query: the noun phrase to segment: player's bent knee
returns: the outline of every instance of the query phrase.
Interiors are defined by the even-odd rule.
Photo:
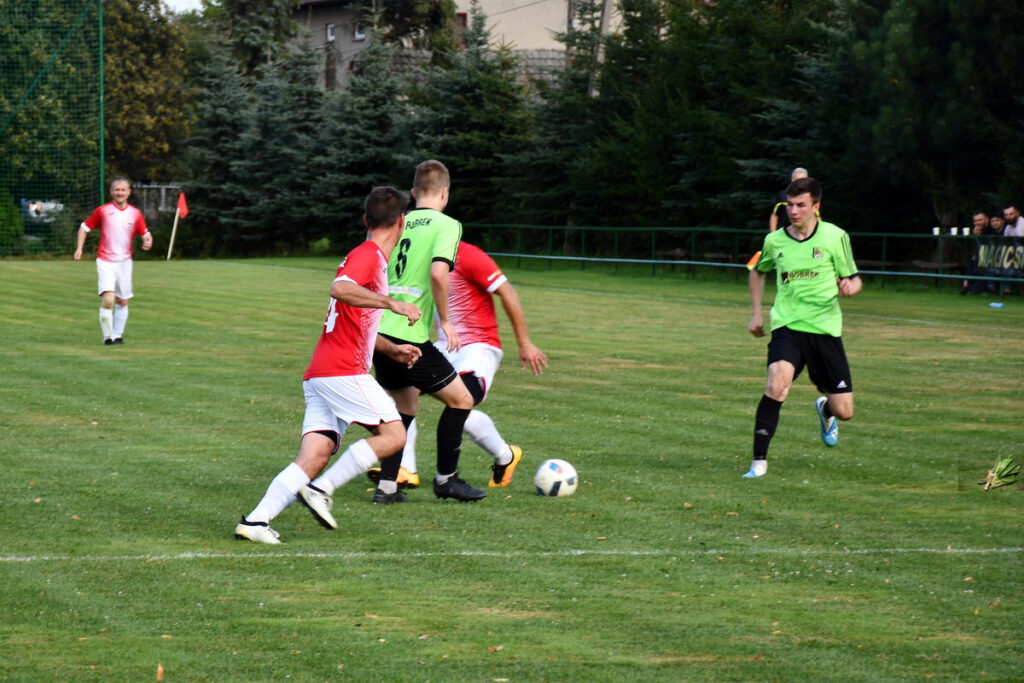
[[[790,385],[786,384],[769,384],[766,388],[765,395],[772,399],[781,403],[787,399],[790,388]]]
[[[854,412],[853,400],[849,398],[846,399],[838,398],[834,395],[830,397],[829,406],[832,413],[836,418],[842,421],[847,421],[853,418]]]

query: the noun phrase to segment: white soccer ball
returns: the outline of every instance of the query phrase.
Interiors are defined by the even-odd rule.
[[[534,483],[538,494],[553,497],[564,497],[572,495],[576,491],[578,484],[578,477],[575,468],[569,463],[560,459],[548,459],[539,466],[534,477]]]

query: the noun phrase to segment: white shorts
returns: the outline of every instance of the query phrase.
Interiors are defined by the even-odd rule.
[[[96,258],[98,278],[98,294],[108,291],[113,291],[116,297],[122,299],[128,299],[133,297],[132,280],[133,263],[131,258],[117,263]]]
[[[363,375],[311,378],[302,382],[306,405],[302,434],[318,431],[335,431],[339,436],[339,442],[349,424],[356,423],[374,427],[382,423],[401,420],[393,400],[376,381],[372,375]]]
[[[450,353],[445,349],[445,343],[439,341],[434,344],[445,356],[459,374],[473,373],[481,380],[485,398],[492,385],[494,377],[500,365],[503,355],[503,349],[488,344],[480,343],[474,343],[463,346],[456,352]]]

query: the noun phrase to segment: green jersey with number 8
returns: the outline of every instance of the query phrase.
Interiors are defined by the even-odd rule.
[[[434,316],[435,304],[432,292],[430,272],[432,264],[438,260],[453,268],[463,228],[460,222],[438,211],[431,209],[416,209],[406,214],[404,233],[391,254],[388,265],[388,287],[390,297],[414,304],[421,310],[421,318],[410,328],[407,318],[386,310],[380,322],[379,332],[408,342],[421,343],[428,341]]]

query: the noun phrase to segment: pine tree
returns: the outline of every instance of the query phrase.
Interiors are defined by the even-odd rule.
[[[411,168],[401,162],[408,156],[409,147],[401,125],[408,113],[401,101],[402,83],[391,71],[393,49],[375,36],[360,56],[361,66],[344,90],[328,94],[325,103],[324,124],[318,140],[319,152],[312,162],[315,169],[314,187],[316,219],[321,235],[329,238],[340,252],[342,245],[360,240],[366,231],[362,221],[364,199],[372,187],[384,184],[394,184],[399,187],[407,186],[412,176]]]
[[[218,29],[244,74],[253,74],[271,63],[283,59],[288,51],[288,41],[296,35],[298,26],[291,16],[299,5],[299,0],[220,0],[219,11],[214,13],[218,24]]]
[[[501,200],[510,172],[505,156],[525,147],[530,135],[531,123],[524,84],[520,81],[518,61],[508,44],[489,49],[490,36],[485,18],[475,0],[471,7],[471,24],[465,35],[465,48],[444,57],[441,65],[427,70],[424,84],[415,90],[412,97],[417,106],[417,114],[412,119],[414,146],[421,158],[435,158],[446,164],[452,175],[452,193],[449,206],[453,215],[466,222],[501,222],[506,216],[495,202]]]
[[[210,62],[200,78],[200,89],[196,104],[196,121],[193,135],[189,142],[188,164],[193,177],[185,186],[190,205],[189,234],[182,236],[179,245],[186,254],[219,255],[231,253],[238,237],[238,224],[230,215],[231,209],[247,202],[246,186],[233,167],[234,163],[244,153],[240,141],[251,125],[252,113],[246,82],[237,66],[225,49],[214,49]]]
[[[307,168],[317,149],[316,133],[320,127],[321,100],[317,85],[316,58],[309,49],[287,55],[283,60],[267,65],[260,70],[251,92],[251,123],[238,140],[238,154],[231,163],[231,170],[238,181],[244,200],[227,211],[225,217],[237,230],[238,246],[246,253],[285,253],[304,252],[311,237],[310,228],[314,198],[309,188],[313,180]]]
[[[556,36],[566,49],[566,65],[538,78],[533,85],[537,94],[531,105],[534,123],[534,134],[526,147],[510,156],[509,160],[514,172],[507,191],[514,203],[518,223],[574,226],[579,222],[577,210],[578,198],[589,193],[586,165],[581,163],[582,153],[593,141],[593,126],[597,111],[590,89],[598,70],[597,52],[600,35],[600,8],[598,2],[588,0],[577,3],[574,20],[565,32]]]

